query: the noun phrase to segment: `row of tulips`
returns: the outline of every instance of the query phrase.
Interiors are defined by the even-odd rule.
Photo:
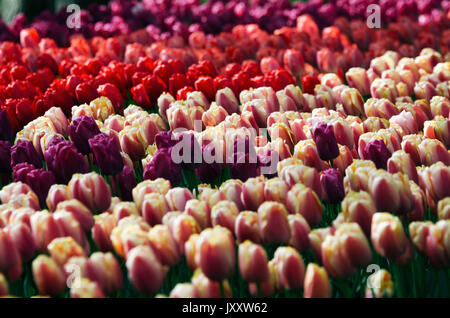
[[[320,31],[315,21],[308,15],[303,15],[298,18],[296,27],[284,27],[270,34],[254,24],[236,26],[232,30],[212,37],[200,31],[192,33],[187,40],[175,35],[164,40],[152,41],[147,31],[142,30],[133,35],[126,35],[107,38],[96,37],[89,39],[79,36],[72,37],[68,48],[59,48],[54,40],[40,37],[36,29],[28,28],[20,30],[20,45],[12,42],[3,42],[0,46],[0,102],[6,111],[13,130],[17,131],[53,106],[59,106],[69,117],[72,105],[87,103],[100,96],[107,96],[117,111],[131,100],[147,109],[154,109],[161,93],[168,92],[177,100],[186,99],[188,92],[201,91],[209,102],[213,101],[218,90],[229,87],[237,97],[244,90],[269,85],[277,91],[289,84],[301,83],[304,93],[311,93],[318,80],[317,76],[323,73],[337,72],[339,79],[344,82],[343,73],[353,67],[367,67],[373,62],[373,73],[367,74],[372,81],[392,65],[374,58],[389,50],[397,50],[393,63],[397,63],[400,58],[416,56],[426,47],[440,51],[442,55],[423,61],[432,65],[446,57],[449,45],[446,24],[439,24],[434,28],[423,28],[408,18],[392,24],[390,29],[369,29],[364,22],[343,20]],[[414,87],[411,83],[419,81],[420,73],[408,69],[408,61],[385,75],[385,80],[376,81],[369,93],[392,97],[409,95],[413,92],[419,96],[435,94],[445,89],[444,85],[436,86],[442,80],[431,77]],[[398,92],[391,92],[394,80]],[[361,90],[361,94],[369,94],[367,90]],[[427,65],[426,72],[432,73]]]
[[[70,35],[80,33],[87,37],[98,36],[109,37],[121,34],[128,34],[139,29],[147,28],[153,39],[157,40],[175,34],[185,38],[194,32],[217,33],[228,31],[237,24],[258,24],[264,29],[271,32],[284,26],[294,26],[299,15],[306,14],[311,14],[321,27],[329,26],[344,17],[356,20],[361,19],[366,19],[368,15],[367,7],[372,4],[378,4],[380,8],[380,19],[384,25],[388,21],[394,21],[404,16],[408,16],[416,20],[423,26],[442,23],[448,14],[450,7],[450,1],[424,0],[402,0],[394,1],[354,0],[324,1],[320,0],[308,1],[291,1],[287,0],[255,1],[242,0],[224,1],[200,1],[196,0],[186,1],[157,1],[153,0],[135,1],[113,0],[107,5],[92,4],[80,13],[80,26],[76,28],[68,28],[67,21],[72,11],[64,7],[54,14],[47,10],[29,22],[23,14],[17,15],[9,26],[2,22],[0,26],[1,32],[0,40],[6,40],[13,41],[18,39],[21,30],[28,27],[33,27],[44,37],[52,38],[60,45],[68,45]]]

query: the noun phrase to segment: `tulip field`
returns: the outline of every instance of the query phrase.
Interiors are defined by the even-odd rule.
[[[10,22],[0,21],[0,297],[111,298],[169,297],[174,298],[377,298],[450,298],[450,1],[426,0],[312,0],[308,1],[262,0],[203,1],[197,0],[113,0],[105,4],[93,4],[43,11],[31,17],[19,12]]]

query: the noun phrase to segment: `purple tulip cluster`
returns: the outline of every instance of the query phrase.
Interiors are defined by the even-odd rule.
[[[198,0],[179,1],[173,0],[143,0],[142,2],[134,0],[115,0],[106,5],[92,4],[85,10],[81,10],[81,27],[77,29],[70,29],[66,27],[67,18],[71,13],[64,6],[56,14],[45,10],[31,22],[22,14],[17,15],[9,26],[0,20],[0,41],[18,41],[20,31],[25,28],[32,27],[38,31],[41,37],[53,38],[60,45],[69,45],[70,34],[81,33],[87,38],[95,36],[109,37],[124,34],[129,34],[134,31],[146,28],[150,36],[155,40],[163,39],[175,34],[187,38],[192,32],[199,31],[216,34],[225,31],[230,31],[234,25],[256,23],[263,29],[271,32],[284,26],[295,27],[297,17],[303,14],[311,14],[320,27],[328,26],[334,23],[337,17],[344,17],[354,19],[364,19],[368,16],[367,6],[371,4],[379,4],[381,8],[382,21],[387,22],[396,20],[400,16],[408,16],[417,18],[424,23],[432,21],[439,22],[450,8],[450,1],[426,0],[336,0],[330,1],[316,0],[292,2],[288,0],[251,0],[209,1],[202,3]]]

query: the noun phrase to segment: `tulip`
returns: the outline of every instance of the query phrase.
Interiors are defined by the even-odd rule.
[[[112,213],[117,223],[121,220],[130,216],[138,216],[139,214],[138,210],[134,202],[119,202],[114,206],[113,211]]]
[[[20,255],[22,260],[26,261],[32,258],[36,250],[36,243],[30,228],[28,224],[17,221],[16,223],[10,223],[6,228],[13,244],[17,249]]]
[[[58,203],[66,201],[71,199],[71,195],[69,190],[66,185],[59,184],[55,184],[50,187],[50,188],[47,195],[46,202],[47,206],[51,211],[55,211],[56,207],[57,207]]]
[[[222,297],[220,289],[220,282],[216,281],[210,279],[204,274],[200,268],[194,271],[192,278],[192,283],[196,288],[200,295],[200,298],[218,298]],[[231,289],[227,279],[222,281],[224,292],[224,297],[231,297]]]
[[[119,264],[117,260],[112,253],[108,252],[108,253],[95,252],[90,256],[88,270],[88,274],[89,278],[96,281],[100,286],[105,294],[109,294],[121,289],[123,285],[123,279],[121,270]]]
[[[211,226],[211,221],[210,210],[207,203],[206,202],[195,199],[190,199],[192,200],[187,201],[185,207],[184,212],[189,215],[193,217],[196,220],[202,230],[203,229]]]
[[[365,69],[363,68],[357,67],[353,67],[348,70],[345,75],[346,79],[350,86],[357,89],[361,94],[365,96],[369,95],[370,91],[370,83]]]
[[[43,252],[47,251],[47,246],[54,238],[62,237],[64,233],[63,230],[59,224],[55,219],[52,214],[43,211],[34,213],[30,218],[31,229],[39,250]]]
[[[105,298],[105,295],[103,293],[99,284],[88,279],[84,278],[75,278],[72,284],[70,291],[70,298]]]
[[[161,149],[156,152],[151,161],[144,169],[144,179],[149,179],[154,180],[158,178],[163,178],[167,179],[174,185],[181,181],[181,167],[173,162],[171,155],[171,149]]]
[[[423,136],[419,135],[415,134],[417,135],[408,135],[403,137],[401,144],[402,150],[409,154],[415,165],[421,165],[421,161],[418,147],[423,140],[424,140]]]
[[[264,199],[264,187],[265,183],[263,177],[258,177],[254,178],[251,178],[244,182],[243,186],[242,184],[241,200],[246,209],[256,211],[261,204],[263,203]]]
[[[241,197],[243,182],[237,179],[230,179],[222,183],[220,187],[220,191],[225,194],[226,198],[230,201],[233,201],[241,212],[244,208],[244,206],[241,200]]]
[[[245,240],[249,240],[255,243],[259,243],[261,240],[261,236],[259,230],[258,219],[258,215],[256,212],[248,211],[243,211],[236,216],[234,232],[239,242],[244,242]]]
[[[393,116],[399,114],[399,111],[391,101],[385,98],[378,99],[376,98],[369,98],[364,105],[364,110],[366,117],[377,117],[384,118],[388,120]]]
[[[279,178],[271,178],[273,179],[269,179],[265,182],[264,189],[264,195],[265,201],[276,201],[281,203],[285,203],[286,199],[287,191],[288,193],[289,188],[286,182],[283,180]]]
[[[55,212],[63,210],[68,212],[72,214],[75,219],[79,222],[82,228],[86,231],[90,230],[94,224],[94,218],[90,210],[84,205],[76,199],[71,199],[60,202],[56,207]]]
[[[390,273],[383,269],[378,270],[367,278],[367,284],[365,298],[381,298],[386,296],[390,298],[394,293],[394,285],[392,281]]]
[[[407,247],[408,242],[400,219],[388,213],[382,212],[378,212],[373,215],[371,230],[371,237],[373,245],[378,253],[386,258],[393,259],[403,254],[403,253]]]
[[[178,283],[172,290],[170,293],[170,298],[198,298],[201,296],[200,295],[197,289],[193,284],[189,283]]]
[[[437,139],[443,143],[446,147],[450,147],[450,119],[446,119],[442,117],[438,116],[432,121],[425,121],[423,130],[425,137],[433,139]]]
[[[45,160],[47,164],[47,169],[53,172],[55,176],[58,183],[67,183],[71,178],[73,174],[78,173],[84,173],[88,172],[88,167],[86,159],[84,158],[82,154],[78,152],[74,145],[70,142],[64,141],[65,142],[60,142],[53,145],[49,145],[45,153]]]
[[[295,111],[297,110],[297,106],[296,101],[294,101],[291,97],[287,95],[285,91],[283,90],[284,91],[280,91],[276,92],[277,97],[279,105],[280,105],[280,111],[286,112],[287,111]]]
[[[97,135],[101,133],[93,117],[85,116],[80,116],[74,120],[72,124],[68,126],[68,132],[71,139],[74,143],[78,150],[83,154],[87,155],[90,151],[88,140]]]
[[[326,194],[328,202],[335,204],[340,203],[344,199],[345,195],[343,180],[342,176],[339,170],[335,169],[328,169],[323,172],[320,178],[322,186]]]
[[[159,224],[161,225],[156,225],[149,231],[148,235],[152,249],[155,251],[163,265],[172,266],[179,262],[180,258],[180,254],[178,249],[177,244],[172,235],[170,231],[168,226]]]
[[[67,128],[69,124],[67,118],[61,109],[62,108],[56,107],[52,107],[46,111],[44,115],[44,117],[50,119],[54,126],[56,130],[56,132],[64,136],[67,136]]]
[[[278,247],[274,255],[274,261],[275,269],[277,273],[277,277],[279,280],[278,284],[284,289],[295,290],[303,287],[305,274],[305,268],[303,260],[301,256],[294,248],[290,247]]]
[[[300,251],[306,251],[310,246],[310,238],[309,240],[310,227],[306,220],[299,214],[289,214],[288,219],[290,228],[291,236],[289,243],[289,245],[295,248]]]
[[[239,211],[236,205],[233,201],[221,201],[215,204],[211,210],[211,222],[213,226],[219,225],[223,227],[228,228],[232,233],[234,232],[235,222],[236,218],[239,213]]]
[[[218,125],[219,123],[223,122],[228,115],[228,112],[223,107],[218,105],[214,103],[212,103],[209,109],[203,113],[202,117],[202,121],[204,125],[208,127],[209,126],[213,127]]]
[[[188,265],[191,270],[194,271],[198,268],[198,261],[197,246],[197,242],[200,236],[199,234],[192,234],[189,238],[185,243],[184,248],[184,252],[186,259]]]
[[[443,143],[436,139],[431,139],[425,138],[418,146],[418,152],[422,165],[429,166],[437,162],[442,161],[446,166],[450,165],[450,154]]]
[[[157,257],[150,247],[146,246],[137,246],[130,251],[126,263],[129,278],[138,291],[143,294],[151,294],[157,291],[162,286],[165,274],[164,270]]]
[[[355,272],[357,268],[366,265],[370,262],[372,255],[369,244],[363,232],[357,223],[342,223],[336,230],[333,235],[327,235],[321,246],[322,252],[322,261],[327,271],[331,276],[336,278],[349,276]]]
[[[222,89],[221,89],[216,92],[215,100],[218,106],[219,106],[223,107],[228,114],[232,114],[238,112],[239,107],[239,103],[236,97],[231,89],[227,87],[226,87]]]
[[[120,142],[120,146],[123,151],[128,154],[133,161],[136,161],[140,159],[144,156],[146,147],[148,146],[146,142],[141,135],[138,127],[134,125],[132,126],[125,126],[123,130],[119,134]]]
[[[77,199],[87,207],[93,212],[101,212],[107,210],[110,205],[111,201],[111,192],[109,187],[104,178],[97,174],[93,172],[82,175],[83,174],[77,174],[73,175],[68,185],[73,198]]]
[[[95,223],[92,229],[92,237],[98,249],[103,252],[112,251],[113,247],[110,237],[114,227],[117,225],[114,218],[110,213],[106,212],[94,217]]]
[[[319,171],[326,169],[327,165],[321,160],[319,153],[318,148],[312,139],[308,139],[306,140],[302,140],[298,142],[294,148],[294,157],[302,161],[304,165],[315,168]],[[339,151],[336,156],[336,158],[339,154]],[[336,146],[337,148],[337,143]]]
[[[283,56],[283,60],[284,66],[290,73],[296,77],[303,75],[304,71],[304,62],[303,57],[299,51],[294,49],[289,49],[287,50],[286,50]]]
[[[232,275],[235,264],[235,247],[232,234],[229,230],[220,226],[216,226],[212,228],[202,231],[197,242],[198,264],[204,274],[210,279],[214,281],[221,281]]]
[[[390,102],[395,102],[395,100],[399,95],[394,81],[390,79],[386,78],[376,78],[371,84],[370,89],[371,95],[373,98],[386,99],[392,101]]]
[[[240,273],[243,279],[248,282],[261,282],[266,281],[269,277],[269,272],[267,256],[265,251],[261,245],[253,243],[248,239],[239,245],[239,265]]]
[[[122,131],[125,125],[125,119],[123,116],[119,115],[115,114],[117,115],[112,115],[107,118],[104,122],[104,126],[102,127],[108,128],[117,132],[120,133],[121,129]]]
[[[335,107],[336,102],[334,99],[332,90],[328,86],[319,84],[315,86],[314,91],[317,107],[320,108],[334,109]]]
[[[435,224],[429,227],[428,234],[426,238],[426,253],[432,265],[437,268],[443,268],[447,267],[450,263],[450,259],[448,255],[448,251],[450,247],[450,243],[448,239],[449,235],[450,227],[450,221],[446,220],[440,220]]]
[[[265,201],[258,209],[258,222],[260,230],[262,240],[267,243],[287,243],[290,238],[290,231],[289,224],[287,216],[287,211],[284,205],[280,203],[272,201]]]
[[[416,167],[413,161],[410,157],[409,154],[402,150],[398,150],[392,154],[387,163],[387,168],[388,172],[393,173],[400,172],[408,176],[409,179],[417,183],[418,183],[418,177]]]
[[[419,179],[419,184],[422,189],[426,191],[429,196],[436,202],[446,197],[450,196],[450,190],[448,184],[449,184],[450,168],[441,162],[438,162],[428,167],[418,169]]]
[[[187,189],[179,187],[180,188],[175,188],[171,189],[167,192],[165,196],[168,206],[169,210],[182,211],[184,211],[187,200],[188,201],[194,198],[192,193]]]
[[[55,296],[63,292],[66,287],[66,284],[64,274],[62,270],[56,263],[53,259],[47,256],[43,255],[39,255],[35,260],[34,258],[32,265],[32,269],[34,281],[39,290],[40,294],[45,295]]]
[[[287,194],[286,201],[286,206],[289,212],[293,214],[300,214],[307,220],[310,225],[317,225],[320,221],[322,216],[323,208],[319,198],[315,192],[311,189],[302,184],[297,184],[291,188]]]
[[[8,230],[0,229],[0,271],[4,272],[9,270],[15,267],[21,261],[19,252],[14,243],[14,241]]]
[[[324,196],[319,174],[315,168],[310,167],[303,165],[300,161],[297,165],[294,161],[293,164],[289,166],[285,159],[281,162],[287,165],[285,167],[279,164],[278,174],[288,185],[289,189],[290,188],[299,183],[303,184],[308,187],[314,190],[315,193],[321,198]]]
[[[305,277],[304,282],[304,298],[329,298],[331,295],[331,285],[329,280],[328,275],[325,269],[314,263],[309,263],[306,269]]]
[[[106,175],[111,175],[119,173],[122,171],[123,165],[122,157],[121,157],[119,149],[115,141],[110,137],[105,134],[98,134],[88,140],[90,148],[93,152],[96,163],[102,173]]]
[[[431,110],[432,116],[435,116],[440,115],[446,118],[448,118],[450,113],[450,103],[449,99],[442,96],[434,96],[431,100],[428,97],[427,100],[430,100],[430,108]]]
[[[52,259],[61,266],[64,266],[71,257],[77,257],[86,256],[81,246],[71,237],[62,237],[60,238],[56,238],[48,244],[48,250]]]
[[[325,123],[318,123],[313,129],[312,133],[315,144],[316,142],[318,152],[321,159],[327,161],[335,158],[339,155],[339,151],[335,136],[333,130],[331,126]]]
[[[441,220],[446,220],[450,219],[450,198],[448,197],[439,201],[437,205],[438,217]]]
[[[406,213],[410,211],[414,208],[414,203],[407,176],[401,173],[390,174],[385,171],[380,169],[370,174],[369,191],[374,201],[378,211],[388,211],[392,213]]]
[[[152,226],[157,224],[161,224],[163,216],[168,212],[168,208],[165,199],[164,195],[157,193],[149,193],[144,195],[142,203],[140,207],[137,208],[140,208],[141,214],[145,221]]]
[[[173,220],[169,223],[169,227],[174,238],[181,253],[185,252],[184,251],[184,247],[185,243],[189,238],[192,234],[200,233],[200,227],[193,217],[189,215],[185,214],[179,214],[173,218]]]
[[[19,140],[15,145],[11,147],[11,168],[20,163],[25,162],[32,164],[36,168],[42,168],[42,159],[33,146],[32,141],[23,140]]]
[[[82,228],[80,224],[74,217],[71,213],[63,210],[60,210],[55,212],[53,216],[54,220],[57,224],[61,231],[61,235],[58,237],[71,237],[82,247],[83,247],[87,255],[89,252],[89,245],[85,233]]]
[[[372,217],[376,210],[375,205],[372,199],[368,193],[363,191],[358,192],[350,191],[341,203],[341,207],[345,222],[353,222],[357,223],[366,234],[370,234],[371,225],[372,221]]]
[[[425,99],[429,100],[437,94],[436,90],[432,83],[428,81],[420,81],[415,83],[414,89],[414,93],[417,98],[421,99]]]
[[[387,147],[386,146],[383,140],[377,139],[370,141],[364,148],[364,152],[366,153],[367,159],[369,159],[373,161],[378,169],[383,169],[387,170],[387,162],[390,157],[391,157],[391,153]]]
[[[122,171],[116,176],[118,185],[123,199],[131,201],[132,199],[132,190],[136,187],[137,183],[136,178],[135,180],[134,172],[129,166],[125,165],[124,164]]]

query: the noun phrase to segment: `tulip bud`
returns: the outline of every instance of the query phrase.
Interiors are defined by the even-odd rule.
[[[289,244],[295,248],[300,251],[306,251],[310,246],[310,238],[309,240],[310,227],[305,219],[299,214],[289,214],[288,219],[290,228],[291,236]]]
[[[220,187],[220,191],[225,194],[225,195],[229,201],[233,201],[236,205],[240,211],[244,209],[244,206],[241,200],[241,196],[243,183],[241,180],[235,179],[230,179],[222,183]]]
[[[202,121],[204,125],[208,127],[209,126],[214,127],[224,121],[229,114],[228,113],[222,106],[218,106],[216,103],[212,103],[210,108],[207,111],[203,113],[202,117]]]
[[[231,232],[225,228],[218,226],[211,229],[209,228],[201,232],[200,236],[197,242],[198,264],[204,274],[210,279],[216,281],[220,281],[232,275],[235,264],[235,245],[233,241],[233,237]]]
[[[256,212],[248,211],[243,211],[239,213],[235,221],[235,227],[234,232],[239,242],[244,242],[245,240],[249,240],[255,243],[259,243],[261,240],[261,236],[259,230],[258,219],[258,215]]]
[[[58,184],[54,184],[49,189],[46,201],[47,206],[51,211],[55,211],[56,207],[57,207],[58,203],[71,199],[71,195],[69,190],[67,186],[65,185]]]
[[[348,70],[345,75],[346,79],[350,86],[357,89],[361,94],[365,96],[369,95],[370,91],[370,83],[365,69],[360,67],[353,67]]]
[[[163,265],[172,266],[176,264],[180,259],[180,254],[178,250],[177,244],[172,235],[170,231],[168,226],[159,224],[154,226],[149,232],[148,235],[150,242],[151,246],[158,256],[160,260]]]
[[[289,224],[287,216],[287,211],[284,205],[280,203],[271,201],[265,201],[258,209],[258,221],[259,227],[263,242],[268,243],[287,243],[290,238],[290,231]]]
[[[310,225],[317,225],[320,221],[322,217],[323,208],[319,198],[313,190],[309,188],[302,184],[297,184],[291,188],[287,194],[286,201],[286,206],[290,213],[295,214],[300,214],[307,220]]]
[[[285,203],[287,193],[289,188],[288,187],[287,183],[283,180],[279,178],[273,178],[266,181],[264,187],[264,195],[265,201],[276,201],[281,203]]]
[[[120,147],[124,152],[128,154],[133,161],[136,161],[142,158],[145,154],[145,150],[148,145],[145,140],[141,136],[139,131],[139,127],[132,125],[134,126],[125,126],[123,130],[119,133],[120,143]]]
[[[7,271],[13,268],[18,264],[20,264],[21,261],[19,252],[9,232],[4,229],[0,229],[0,271],[3,272]]]
[[[248,240],[239,245],[239,263],[240,273],[243,279],[248,282],[263,282],[269,278],[269,271],[267,257],[265,250],[263,249],[261,245],[253,243]]]
[[[48,250],[53,260],[60,266],[64,266],[71,257],[86,256],[81,246],[71,237],[60,237],[62,238],[57,238],[51,241],[48,246]]]
[[[409,177],[409,179],[417,183],[418,183],[418,177],[416,167],[414,163],[410,157],[406,152],[402,150],[398,150],[392,154],[391,158],[387,161],[387,169],[390,173],[394,173],[401,172]]]
[[[123,285],[123,279],[121,270],[119,264],[117,260],[112,253],[108,252],[108,253],[95,252],[90,256],[88,270],[88,275],[90,279],[97,281],[105,294],[110,294],[117,291],[121,289]]]
[[[71,192],[73,198],[77,199],[84,204],[93,212],[103,211],[107,210],[111,202],[111,191],[108,185],[104,179],[96,173],[92,172],[85,174],[75,174],[70,181],[68,185]]]
[[[101,133],[93,137],[88,140],[89,145],[94,155],[95,161],[102,174],[107,175],[113,175],[121,172],[123,168],[123,161],[117,144],[112,138],[105,134]]]
[[[392,297],[394,293],[394,285],[392,281],[390,273],[383,269],[378,270],[367,278],[367,282],[366,293],[365,298],[375,298]]]
[[[440,115],[446,118],[448,118],[450,113],[450,101],[449,99],[442,96],[434,96],[431,100],[428,97],[427,100],[430,100],[430,104],[431,113],[433,117]]]
[[[139,215],[138,210],[136,206],[133,202],[120,202],[115,205],[113,209],[113,213],[112,213],[116,221],[117,222],[121,222],[119,221],[130,216],[137,216]]]
[[[437,93],[435,88],[433,84],[428,81],[423,80],[425,81],[420,81],[416,82],[414,88],[414,92],[415,96],[419,99],[424,99],[431,100]]]
[[[34,281],[39,290],[41,295],[46,295],[55,296],[63,292],[66,287],[66,284],[64,274],[61,268],[57,265],[53,259],[47,256],[43,255],[39,255],[32,263],[32,269]]]
[[[182,211],[184,211],[187,200],[188,201],[195,198],[194,197],[193,195],[188,189],[179,187],[181,188],[175,188],[171,189],[167,192],[165,196],[168,206],[169,210]]]
[[[89,245],[85,233],[82,228],[80,224],[74,217],[71,213],[63,210],[60,210],[55,212],[53,216],[55,221],[58,225],[62,232],[61,237],[65,236],[69,236],[73,238],[78,244],[84,248],[86,253],[89,254]]]
[[[403,150],[408,154],[409,154],[415,165],[421,165],[421,161],[419,153],[418,147],[423,140],[424,140],[423,136],[419,135],[415,134],[417,135],[408,135],[403,137],[401,144],[402,150]]]
[[[363,191],[358,192],[350,191],[341,203],[341,207],[345,222],[354,222],[358,223],[362,230],[368,235],[370,234],[371,225],[372,221],[372,217],[376,210],[375,205],[372,199],[368,193]]]
[[[283,167],[279,164],[278,174],[287,184],[290,189],[295,185],[299,183],[303,184],[308,187],[314,190],[314,191],[320,198],[324,196],[319,174],[315,168],[309,167],[302,164],[293,162],[293,165],[287,165]],[[285,159],[281,162],[287,164]]]
[[[126,262],[129,278],[138,291],[143,294],[151,294],[159,290],[163,283],[165,272],[157,257],[150,247],[146,246],[137,246],[130,251]]]
[[[244,205],[246,209],[256,211],[261,204],[264,200],[264,187],[265,183],[263,177],[257,177],[255,178],[251,178],[246,181],[242,186],[241,200]]]
[[[449,234],[450,232],[450,221],[446,220],[440,220],[435,224],[429,227],[428,234],[426,240],[426,253],[432,265],[437,268],[445,268],[449,266],[450,262],[450,258],[448,252],[450,248]]]
[[[407,241],[402,224],[399,218],[388,213],[380,212],[373,214],[371,230],[371,236],[372,242],[377,252],[386,258],[393,259],[403,254],[407,246]]]
[[[314,255],[318,261],[321,261],[321,245],[325,238],[327,236],[331,233],[331,229],[332,228],[329,227],[325,228],[319,228],[311,231],[308,235]]]
[[[331,285],[329,280],[328,275],[325,269],[314,263],[309,263],[306,269],[305,277],[304,282],[304,298],[329,298],[331,295]]]
[[[326,169],[322,174],[320,178],[322,186],[326,194],[328,202],[335,204],[340,203],[344,199],[345,195],[343,180],[342,175],[340,171],[336,169]]]
[[[73,217],[79,222],[82,227],[84,231],[89,231],[94,224],[94,219],[92,214],[90,210],[84,205],[76,199],[71,199],[60,202],[56,207],[56,211],[64,210],[72,214]]]
[[[92,237],[97,246],[99,250],[104,252],[113,250],[112,242],[111,241],[110,236],[114,227],[116,225],[114,217],[110,213],[105,212],[94,217],[95,223],[92,229]]]
[[[274,255],[274,261],[275,267],[279,281],[279,285],[284,289],[293,290],[298,289],[303,287],[305,274],[305,268],[303,260],[301,256],[294,248],[290,247],[278,247]]]
[[[185,242],[184,248],[184,252],[188,266],[193,272],[198,266],[198,259],[197,246],[197,242],[200,236],[199,234],[192,234],[189,239]]]
[[[308,139],[306,140],[302,140],[297,143],[294,148],[294,157],[302,161],[304,165],[315,168],[319,171],[326,169],[328,167],[325,163],[320,157],[318,148],[312,139]],[[339,154],[339,148],[336,154],[336,158]],[[337,143],[336,146],[337,148]]]
[[[379,170],[372,172],[370,176],[369,191],[374,201],[378,211],[388,211],[392,213],[406,213],[410,211],[414,208],[414,203],[407,176],[401,173],[392,174],[380,169]]]
[[[334,277],[345,277],[353,274],[356,270],[358,268],[368,264],[372,257],[372,255],[369,244],[363,232],[357,223],[342,223],[336,230],[334,234],[326,237],[321,246],[322,252],[322,261],[329,274]]]
[[[436,139],[430,139],[426,138],[420,143],[418,147],[418,151],[422,165],[430,166],[435,163],[440,161],[444,163],[445,165],[450,166],[450,154],[443,143]]]
[[[210,279],[204,274],[200,268],[194,271],[192,278],[192,283],[196,288],[200,294],[200,298],[220,298],[221,294],[219,282]],[[227,279],[222,281],[224,288],[225,297],[231,297],[231,289]]]
[[[36,249],[36,243],[31,231],[30,226],[25,223],[19,222],[21,221],[16,221],[16,223],[10,223],[6,228],[13,244],[17,249],[20,254],[22,260],[27,261],[32,258],[35,253]]]
[[[170,229],[176,243],[181,253],[184,253],[184,247],[185,243],[189,238],[192,235],[196,233],[200,233],[200,227],[193,217],[189,215],[185,214],[181,214],[175,217],[174,217],[169,226]]]
[[[54,239],[63,236],[63,230],[59,224],[55,219],[52,214],[43,211],[34,213],[30,218],[31,229],[39,250],[42,252],[47,252],[47,245]]]
[[[269,277],[266,281],[257,283],[259,284],[259,289],[256,283],[249,283],[249,290],[250,294],[254,297],[260,296],[265,297],[271,297],[275,293],[277,285],[278,275],[274,260],[272,260],[268,262],[269,273]],[[260,292],[257,291],[259,290]]]
[[[365,102],[364,106],[364,110],[366,117],[377,117],[384,118],[388,120],[393,116],[399,114],[399,111],[391,101],[385,98],[377,99],[379,98],[370,98]]]
[[[369,159],[373,161],[378,169],[383,169],[387,170],[387,160],[391,157],[391,153],[385,144],[383,140],[376,139],[371,141],[364,147],[365,159]]]
[[[72,141],[73,141],[75,145],[80,152],[85,155],[89,153],[90,151],[88,140],[93,137],[100,133],[99,127],[93,118],[88,116],[81,116],[75,119],[74,119],[72,124],[68,126],[68,132]]]
[[[438,162],[430,166],[418,169],[419,180],[419,184],[422,189],[426,190],[427,194],[436,202],[446,197],[450,196],[450,187],[448,187],[450,175],[450,168],[441,162]]]

